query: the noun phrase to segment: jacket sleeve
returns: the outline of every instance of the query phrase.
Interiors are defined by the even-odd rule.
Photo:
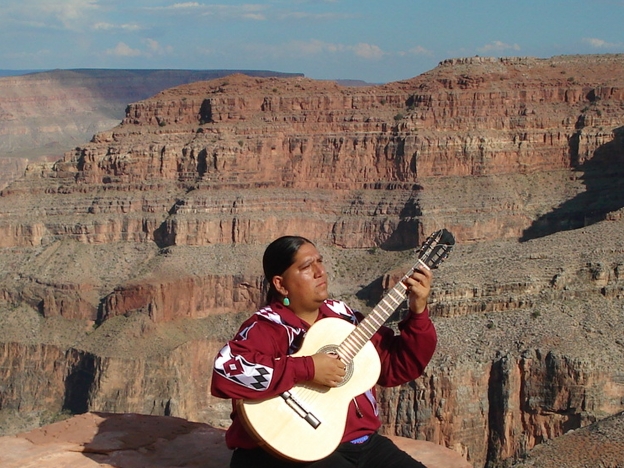
[[[283,352],[288,348],[288,338],[286,330],[269,322],[261,320],[245,322],[236,336],[223,347],[215,358],[211,384],[211,392],[214,396],[224,398],[263,399],[273,397],[293,387],[296,383],[312,379],[314,374],[314,365],[311,357],[292,357]]]
[[[377,384],[388,387],[401,385],[417,378],[423,373],[434,353],[437,343],[437,335],[434,325],[429,316],[428,309],[419,314],[410,313],[399,325],[400,334],[395,334],[393,330],[387,327],[381,327],[372,339],[381,359],[381,373]]]

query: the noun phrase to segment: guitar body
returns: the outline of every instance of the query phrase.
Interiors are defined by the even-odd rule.
[[[300,461],[313,461],[326,457],[334,451],[341,441],[345,428],[349,404],[352,399],[372,388],[377,382],[381,368],[379,356],[373,345],[369,340],[347,366],[347,374],[340,386],[331,388],[309,384],[298,384],[287,393],[293,397],[288,402],[282,394],[265,400],[242,400],[238,402],[238,410],[246,427],[263,445],[266,450],[282,458]],[[333,352],[355,328],[352,324],[340,318],[325,318],[312,325],[308,331],[302,347],[293,357],[309,356],[321,352]]]

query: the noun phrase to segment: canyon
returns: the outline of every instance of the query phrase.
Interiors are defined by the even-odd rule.
[[[75,414],[94,412],[173,416],[222,428],[229,424],[230,403],[209,396],[212,358],[245,317],[259,305],[266,291],[259,262],[266,243],[285,233],[302,234],[318,243],[331,273],[331,294],[367,313],[415,260],[415,251],[429,233],[447,227],[458,241],[447,261],[436,271],[430,310],[440,338],[437,352],[421,378],[397,388],[379,389],[384,433],[432,442],[455,451],[475,467],[518,466],[554,440],[561,445],[604,421],[622,421],[624,415],[624,55],[582,56],[448,59],[431,71],[407,80],[375,86],[349,86],[297,76],[261,77],[236,74],[176,86],[128,104],[124,118],[56,159],[28,164],[22,176],[7,183],[0,195],[0,424],[3,436],[26,430]],[[618,466],[622,450],[608,460],[595,458],[593,466]],[[401,307],[388,324],[395,326],[405,312]]]
[[[178,85],[222,77],[232,74],[234,70],[139,70],[73,69],[26,73],[12,76],[0,76],[0,189],[4,187],[22,173],[28,163],[58,160],[67,151],[88,141],[94,134],[117,125],[124,115],[128,103],[147,98],[161,91]],[[257,70],[239,71],[251,76],[302,76],[297,74]]]

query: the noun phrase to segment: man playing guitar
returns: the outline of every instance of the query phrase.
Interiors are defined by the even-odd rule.
[[[291,389],[298,385],[314,389],[321,395],[337,392],[349,375],[350,368],[343,352],[314,352],[303,356],[297,355],[309,331],[325,320],[347,321],[353,327],[364,320],[364,315],[350,309],[344,302],[328,299],[328,279],[321,255],[312,242],[300,236],[284,236],[274,241],[267,247],[263,259],[264,274],[269,286],[266,304],[243,323],[235,337],[222,348],[215,360],[211,391],[214,396],[233,399],[232,423],[226,434],[228,448],[234,449],[230,468],[260,467],[275,468],[297,467],[424,468],[422,464],[400,450],[387,438],[377,433],[380,425],[374,385],[397,386],[413,380],[420,376],[432,357],[437,343],[436,331],[429,317],[427,304],[431,289],[432,273],[426,266],[416,269],[402,280],[401,286],[406,295],[410,313],[399,325],[400,334],[383,325],[371,334],[370,340],[379,358],[378,378],[371,386],[346,401],[343,427],[338,427],[338,439],[327,456],[322,449],[324,444],[299,434],[283,434],[294,441],[287,444],[287,450],[281,450],[278,443],[262,439],[261,430],[256,431],[244,416],[241,403],[275,399],[285,410],[288,417],[298,420],[314,434],[325,428],[336,426],[328,417],[321,418],[314,412],[300,409],[306,406],[295,399],[289,401]],[[268,426],[279,426],[281,416],[276,413],[265,415]],[[277,427],[276,438],[286,432],[299,432],[282,430]]]

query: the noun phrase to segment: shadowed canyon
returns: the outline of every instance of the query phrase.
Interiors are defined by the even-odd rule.
[[[70,415],[92,412],[173,416],[222,428],[229,424],[230,403],[209,396],[212,357],[265,295],[260,259],[266,244],[282,234],[302,234],[318,243],[331,274],[330,293],[366,313],[415,261],[414,251],[433,230],[447,227],[458,241],[448,260],[435,273],[431,310],[440,341],[436,353],[424,376],[404,386],[379,390],[384,433],[447,446],[475,467],[623,466],[624,389],[624,55],[448,59],[429,72],[407,80],[380,85],[351,87],[297,76],[261,77],[238,74],[173,87],[128,105],[124,118],[55,160],[27,165],[22,176],[7,183],[0,197],[0,435],[28,430]],[[578,454],[579,441],[599,448]],[[405,311],[400,307],[389,324],[395,326]],[[570,452],[565,462],[552,454]]]

